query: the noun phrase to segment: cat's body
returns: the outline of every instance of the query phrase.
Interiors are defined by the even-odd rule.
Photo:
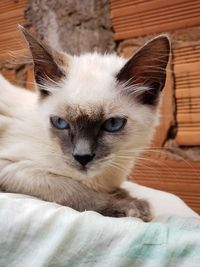
[[[119,189],[121,184],[129,174],[136,158],[141,149],[147,145],[151,139],[158,120],[158,103],[154,104],[151,95],[145,96],[148,85],[136,82],[136,86],[127,83],[129,79],[124,78],[124,71],[120,72],[125,64],[125,60],[114,55],[89,54],[78,57],[71,57],[48,52],[45,54],[45,48],[38,43],[29,35],[25,33],[31,48],[35,65],[36,80],[41,94],[35,93],[14,87],[1,78],[0,83],[0,186],[3,191],[23,193],[72,207],[78,210],[95,210],[105,215],[118,216],[135,216],[147,220],[151,217],[148,204],[144,201],[132,199],[123,191]],[[124,123],[117,132],[110,132],[116,125]],[[164,64],[165,69],[168,59],[167,54]],[[65,125],[62,129],[57,127],[58,122],[60,126]],[[53,62],[50,68],[51,61],[53,57]],[[114,118],[111,123],[109,118]],[[38,105],[38,96],[40,100]]]

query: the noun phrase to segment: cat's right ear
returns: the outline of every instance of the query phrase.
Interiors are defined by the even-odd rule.
[[[23,34],[29,46],[32,55],[34,66],[34,74],[36,82],[42,98],[43,98],[51,94],[49,90],[49,86],[57,87],[60,81],[65,77],[69,59],[65,54],[56,51],[46,44],[37,40],[36,38],[23,27],[19,25],[19,28]]]
[[[116,76],[118,82],[125,84],[127,88],[126,92],[131,96],[135,97],[136,100],[142,104],[153,106],[157,105],[160,93],[164,87],[166,78],[166,69],[168,62],[170,54],[170,41],[167,35],[160,35],[147,43],[131,57],[128,61]]]

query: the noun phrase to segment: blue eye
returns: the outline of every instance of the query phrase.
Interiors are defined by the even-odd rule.
[[[65,129],[69,129],[70,127],[69,123],[68,123],[64,120],[61,118],[54,116],[55,117],[51,117],[50,120],[52,125],[56,128],[61,130]]]
[[[114,118],[115,117],[111,118],[105,121],[103,125],[103,130],[109,132],[116,132],[122,129],[126,122],[126,119],[118,117]]]

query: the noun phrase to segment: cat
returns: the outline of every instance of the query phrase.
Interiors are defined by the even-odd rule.
[[[121,183],[128,177],[141,150],[151,141],[155,128],[158,123],[160,96],[165,84],[166,74],[166,68],[170,53],[170,42],[167,35],[161,35],[148,42],[128,60],[113,54],[106,54],[90,53],[77,56],[72,56],[65,53],[56,51],[45,43],[39,41],[25,29],[21,27],[23,33],[31,51],[34,65],[34,72],[37,91],[33,92],[13,86],[1,77],[0,86],[0,191],[26,194],[73,208],[79,211],[92,210],[106,216],[118,217],[131,216],[140,218],[144,221],[151,221],[152,213],[149,203],[142,199],[133,198],[124,190],[120,188]]]

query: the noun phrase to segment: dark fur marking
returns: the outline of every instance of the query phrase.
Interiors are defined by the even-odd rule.
[[[49,95],[46,90],[44,90],[43,86],[50,85],[52,85],[56,87],[57,85],[56,83],[60,81],[64,76],[65,78],[65,74],[63,71],[59,66],[57,62],[61,63],[63,61],[60,60],[61,56],[58,52],[54,50],[46,44],[39,41],[31,34],[28,32],[22,27],[20,27],[29,45],[29,47],[31,51],[34,64],[34,70],[35,80],[38,86],[38,87],[41,91],[41,99]]]
[[[116,217],[125,217],[129,216],[133,217],[137,217],[147,222],[151,220],[152,218],[150,207],[148,202],[144,200],[140,200],[136,198],[131,197],[127,191],[123,189],[119,188],[118,187],[115,191],[110,194],[110,198],[109,203],[110,203],[107,207],[99,212],[105,216]]]
[[[155,106],[157,102],[160,91],[164,88],[166,77],[166,68],[169,58],[170,50],[170,46],[169,39],[165,36],[159,36],[148,43],[137,52],[124,66],[116,76],[117,81],[122,82],[128,82],[129,86],[133,85],[133,89],[132,92],[134,92],[134,85],[138,86],[140,85],[149,87],[149,90],[146,91],[139,94],[133,95],[137,101],[143,104]]]
[[[66,130],[59,130],[51,126],[51,132],[53,137],[56,137],[59,141],[62,150],[65,155],[71,156],[74,152],[79,141],[84,140],[87,147],[86,154],[96,154],[95,160],[102,158],[106,156],[110,153],[110,149],[108,145],[103,144],[102,139],[103,132],[101,131],[101,127],[104,120],[104,114],[101,109],[95,110],[95,114],[87,114],[80,110],[76,111],[69,108],[69,112],[67,114],[65,118],[70,124],[70,129]],[[78,114],[78,116],[74,116],[74,114]]]
[[[30,187],[21,187],[23,188],[16,187],[16,190],[9,190],[6,184],[0,186],[0,191],[25,194],[40,198],[46,201],[56,202],[56,203],[73,208],[74,209],[81,212],[86,211],[95,211],[105,216],[116,217],[124,217],[129,216],[136,217],[140,218],[145,221],[151,221],[151,213],[149,205],[146,201],[133,198],[124,190],[119,188],[115,190],[115,192],[109,194],[109,193],[98,192],[75,180],[71,179],[64,178],[64,180],[67,185],[68,190],[59,195],[55,194],[54,187],[47,184],[43,184],[43,190],[47,191],[46,198],[44,193],[36,193],[41,191],[37,190],[33,191]],[[63,178],[53,174],[49,174],[49,179],[63,179]],[[135,212],[131,212],[131,216],[129,213],[130,210]]]

